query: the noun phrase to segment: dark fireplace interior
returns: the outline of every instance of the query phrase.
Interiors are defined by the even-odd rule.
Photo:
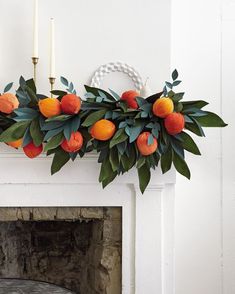
[[[121,294],[121,227],[121,208],[86,208],[68,208],[63,212],[55,208],[51,209],[49,208],[41,209],[30,208],[29,214],[25,212],[27,208],[4,208],[6,210],[1,214],[3,207],[0,210],[0,278],[15,278],[48,282],[68,289],[78,294]]]

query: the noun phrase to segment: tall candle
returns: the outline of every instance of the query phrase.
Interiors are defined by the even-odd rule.
[[[38,58],[38,0],[34,0],[34,14],[33,25],[34,29],[33,32],[33,56],[31,57],[35,57]]]
[[[50,77],[55,78],[55,45],[54,28],[54,20],[55,19],[51,18],[50,27]]]

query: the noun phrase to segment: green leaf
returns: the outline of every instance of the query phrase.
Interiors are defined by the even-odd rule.
[[[121,99],[119,95],[115,92],[113,90],[109,89],[110,92],[117,102],[118,101]]]
[[[112,168],[112,169],[114,172],[118,170],[119,164],[118,151],[115,147],[110,149],[109,160],[111,164]]]
[[[96,111],[94,112],[87,116],[87,117],[83,123],[82,126],[87,127],[91,126],[92,125],[99,120],[104,117],[105,113],[106,113],[107,109],[102,109],[98,111]]]
[[[52,175],[59,171],[70,159],[70,157],[69,153],[65,152],[64,150],[60,148],[55,153],[52,163],[51,169],[51,173]]]
[[[32,138],[30,134],[29,128],[27,128],[24,134],[23,139],[22,147],[24,147],[30,143],[31,141],[32,143]]]
[[[130,167],[130,163],[129,160],[130,160],[127,156],[126,154],[123,154],[120,159],[121,161],[121,163],[123,167],[124,171],[128,171]]]
[[[111,164],[108,157],[107,159],[106,157],[106,160],[104,160],[101,166],[99,178],[99,182],[103,182],[105,179],[109,178],[110,174],[114,173],[113,172]]]
[[[179,92],[181,93],[177,93],[173,95],[172,99],[174,102],[178,102],[183,99],[183,97],[185,93],[183,92]]]
[[[197,100],[193,101],[188,101],[182,102],[183,106],[183,108],[184,110],[188,108],[194,107],[200,109],[201,109],[207,105],[208,105],[208,102],[201,100]]]
[[[33,78],[31,79],[30,79],[26,81],[26,85],[36,94],[36,86]]]
[[[144,125],[142,121],[136,121],[135,125],[132,127],[130,127],[130,133],[129,142],[131,143],[135,141],[143,129],[144,127]]]
[[[114,146],[127,140],[128,137],[127,134],[126,134],[124,129],[122,128],[123,129],[119,129],[115,134],[113,138],[111,139],[110,144],[110,148],[112,148]]]
[[[117,174],[116,170],[115,172],[110,173],[108,177],[102,181],[102,187],[104,188],[110,183],[114,180],[117,175]]]
[[[216,114],[211,112],[206,112],[206,115],[199,117],[196,118],[197,122],[199,122],[200,125],[204,127],[224,127],[228,125]]]
[[[196,155],[201,155],[200,151],[197,146],[193,139],[192,140],[191,136],[184,132],[181,132],[179,135],[181,138],[182,139],[181,144],[184,149]]]
[[[18,122],[14,124],[7,129],[2,133],[1,132],[0,138],[0,142],[11,142],[19,139],[23,137],[30,123],[29,121],[24,121],[22,122]]]
[[[174,86],[174,87],[179,85],[182,81],[178,80],[174,81],[172,85]]]
[[[8,84],[7,84],[4,89],[4,93],[8,92],[12,87],[13,86],[13,82],[12,82]]]
[[[140,190],[142,194],[143,194],[145,190],[149,183],[151,176],[150,168],[146,165],[148,164],[145,164],[143,165],[139,168],[138,169],[139,185]]]
[[[54,116],[50,118],[46,119],[46,122],[60,121],[62,122],[67,120],[71,118],[73,116],[71,115],[61,114],[63,115],[55,116]]]
[[[175,69],[172,73],[172,78],[174,82],[178,77],[178,71]]]
[[[31,102],[30,102],[32,106],[36,106],[38,103],[38,98],[35,92],[28,86],[26,86],[25,89],[31,100]]]
[[[64,138],[64,136],[62,132],[58,134],[50,139],[50,140],[45,146],[44,151],[47,152],[48,150],[57,148],[62,142]]]
[[[173,162],[175,167],[178,172],[187,178],[190,179],[190,171],[184,159],[183,159],[175,152],[174,151],[173,158]]]
[[[64,77],[61,76],[60,79],[61,83],[65,86],[67,87],[69,84],[68,80]]]
[[[137,162],[136,167],[137,169],[141,167],[145,164],[145,161],[146,157],[142,156],[141,156]]]
[[[167,150],[161,155],[161,167],[163,174],[170,170],[171,168],[173,157],[172,149],[171,146],[168,146]]]
[[[67,92],[66,91],[56,90],[51,90],[53,91],[49,91],[54,95],[59,96],[63,96],[67,94]]]
[[[40,127],[39,121],[38,119],[34,119],[31,123],[30,128],[30,134],[33,140],[33,142],[35,146],[39,146],[41,145],[43,141],[44,135],[41,130]]]
[[[203,137],[204,136],[205,136],[204,132],[201,126],[194,118],[190,117],[192,119],[193,123],[187,123],[185,124],[185,128],[199,136]]]

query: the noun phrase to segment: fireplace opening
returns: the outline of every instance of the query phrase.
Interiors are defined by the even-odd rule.
[[[69,208],[42,208],[0,208],[0,278],[7,278],[31,280],[46,282],[68,289],[77,294],[121,294],[121,267],[122,245],[122,213],[121,208],[117,207],[113,208],[109,207],[99,208],[77,208],[73,207]]]

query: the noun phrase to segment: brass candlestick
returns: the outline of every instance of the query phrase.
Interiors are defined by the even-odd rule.
[[[32,61],[34,69],[34,82],[36,86],[37,71],[37,66],[39,58],[37,57],[32,57]]]
[[[49,81],[51,86],[51,91],[53,91],[56,78],[52,77],[49,77]],[[53,95],[51,92],[51,96],[53,99]]]

